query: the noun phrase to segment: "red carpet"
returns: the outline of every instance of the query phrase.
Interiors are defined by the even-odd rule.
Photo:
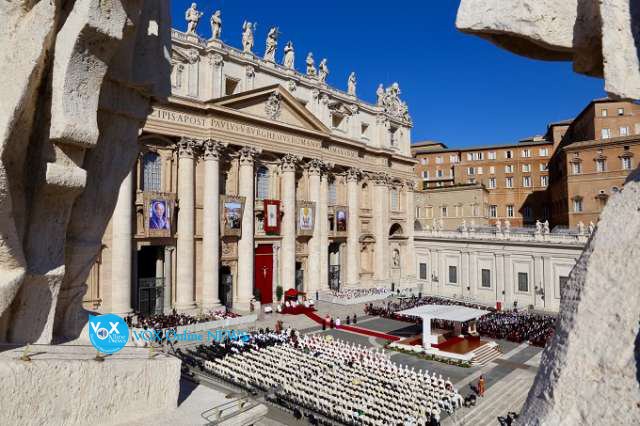
[[[342,325],[337,329],[353,332],[359,334],[387,340],[396,341],[400,340],[400,337],[378,332],[358,327],[347,325]],[[325,320],[313,312],[304,312],[308,317],[316,322],[321,325],[322,325]]]
[[[297,315],[311,313],[316,310],[312,307],[307,308],[303,306],[305,305],[299,305],[295,307],[285,307],[283,308],[281,313],[284,314]]]

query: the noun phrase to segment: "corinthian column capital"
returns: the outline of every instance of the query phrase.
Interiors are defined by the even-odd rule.
[[[240,160],[240,165],[252,165],[259,154],[260,154],[261,150],[257,149],[257,148],[245,146],[239,150]]]
[[[197,144],[195,139],[183,137],[179,140],[177,144],[178,154],[179,158],[194,158],[195,149]]]
[[[208,139],[203,142],[202,146],[203,152],[203,156],[205,161],[210,160],[219,160],[221,155],[223,151],[227,146],[228,144],[217,141],[212,139]]]
[[[283,172],[295,172],[298,163],[300,163],[301,159],[300,157],[292,154],[285,154],[280,160],[280,167]]]
[[[353,167],[346,171],[347,182],[358,182],[362,175],[362,171],[359,169]]]

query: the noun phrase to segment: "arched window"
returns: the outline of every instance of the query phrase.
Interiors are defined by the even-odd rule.
[[[256,199],[260,200],[269,199],[269,173],[268,168],[264,166],[260,166],[257,170],[256,175]]]
[[[162,159],[157,153],[149,152],[143,156],[143,175],[142,190],[149,192],[159,192],[162,190],[161,185]]]
[[[328,194],[328,199],[329,205],[336,205],[337,203],[337,190],[335,181],[333,181],[329,183]]]

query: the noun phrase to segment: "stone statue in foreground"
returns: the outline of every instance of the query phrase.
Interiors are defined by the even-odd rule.
[[[101,0],[77,0],[62,7],[61,2],[20,0],[0,3],[0,12],[6,29],[0,33],[0,73],[13,81],[0,89],[0,256],[0,341],[42,343],[77,338],[87,321],[87,313],[82,308],[82,299],[86,291],[85,280],[101,249],[103,233],[114,209],[121,182],[130,171],[139,153],[138,134],[148,114],[152,96],[168,96],[170,63],[163,53],[170,51],[169,12],[167,3],[160,0],[113,0],[107,9]]]
[[[530,425],[584,425],[599,424],[640,425],[640,292],[639,288],[640,264],[636,259],[640,249],[640,169],[629,175],[622,192],[610,199],[593,234],[594,224],[589,225],[590,241],[574,269],[566,286],[561,289],[561,308],[555,334],[543,353],[541,366],[517,424]],[[461,0],[456,26],[463,31],[478,35],[512,52],[538,59],[573,61],[576,72],[605,78],[605,90],[612,96],[640,98],[640,6],[636,0],[513,0]],[[580,224],[580,232],[584,233],[584,224]]]

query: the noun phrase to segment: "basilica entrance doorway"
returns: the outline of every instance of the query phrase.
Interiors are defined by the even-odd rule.
[[[163,312],[164,283],[164,246],[143,246],[137,253],[137,277],[136,310],[145,315],[151,315],[158,314]]]
[[[255,289],[254,293],[257,299],[263,304],[269,304],[273,302],[273,245],[269,244],[260,244],[255,251]]]

